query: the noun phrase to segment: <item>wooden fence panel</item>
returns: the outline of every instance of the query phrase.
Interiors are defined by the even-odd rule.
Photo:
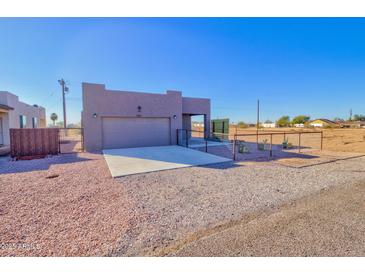
[[[59,130],[56,128],[34,128],[30,129],[10,129],[10,137],[11,157],[35,156],[46,155],[54,155],[59,153]]]

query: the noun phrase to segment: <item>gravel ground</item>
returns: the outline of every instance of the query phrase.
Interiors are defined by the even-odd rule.
[[[134,204],[127,196],[122,185],[117,183],[112,179],[102,155],[82,153],[83,154],[71,154],[36,160],[12,162],[0,162],[0,214],[1,218],[0,227],[0,256],[96,256],[109,255],[117,245],[120,235],[125,234],[132,225],[134,216]]]
[[[225,223],[241,219],[248,214],[260,210],[273,208],[328,188],[338,185],[345,184],[360,180],[365,180],[365,157],[352,159],[298,169],[267,162],[259,163],[228,163],[202,167],[186,168],[125,177],[115,180],[121,184],[132,200],[138,201],[136,215],[147,216],[142,220],[138,221],[130,232],[122,236],[119,247],[112,255],[120,256],[151,255],[166,255],[165,251],[171,247],[183,242],[198,231],[204,231]]]
[[[254,162],[229,163],[198,167],[186,168],[128,176],[113,181],[102,155],[82,153],[65,155],[32,161],[0,162],[0,256],[95,256],[168,255],[170,249],[185,243],[200,231],[204,234],[208,230],[230,222],[239,222],[246,216],[255,212],[276,207],[331,187],[365,179],[365,157],[298,169],[267,162]]]
[[[170,248],[170,255],[181,256],[312,256],[365,256],[365,181],[343,185],[326,190],[281,207],[276,210],[261,212],[253,215],[237,223],[228,223],[196,237],[194,241],[188,241],[183,245]]]

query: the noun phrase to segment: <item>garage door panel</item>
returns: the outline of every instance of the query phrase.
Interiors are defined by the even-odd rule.
[[[103,118],[103,148],[107,149],[110,148],[124,148],[150,146],[157,146],[170,145],[170,122],[169,118]]]

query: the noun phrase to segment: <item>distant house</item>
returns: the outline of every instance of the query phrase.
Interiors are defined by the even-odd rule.
[[[304,128],[305,127],[304,123],[296,123],[298,124],[294,124],[294,127],[300,128]]]
[[[0,146],[6,146],[10,145],[10,135],[9,128],[31,128],[46,127],[46,116],[44,108],[36,105],[29,105],[18,100],[20,99],[15,95],[6,91],[0,91]]]
[[[275,128],[276,127],[276,123],[272,122],[270,123],[263,123],[260,125],[264,128]]]
[[[203,129],[204,127],[204,122],[192,122],[192,127],[195,128],[199,128]]]
[[[310,126],[315,127],[335,127],[339,125],[335,122],[328,119],[324,119],[320,118],[322,119],[317,119],[310,122],[309,123]]]
[[[345,122],[340,122],[339,124],[341,128],[365,128],[365,121],[349,121]]]

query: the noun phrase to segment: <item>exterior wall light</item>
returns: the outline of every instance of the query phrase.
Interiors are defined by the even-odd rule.
[[[93,115],[93,118],[97,118],[97,114],[95,112]]]
[[[137,107],[139,113],[140,112],[141,112],[142,107],[140,106]]]
[[[177,119],[177,115],[173,115],[173,119]]]

